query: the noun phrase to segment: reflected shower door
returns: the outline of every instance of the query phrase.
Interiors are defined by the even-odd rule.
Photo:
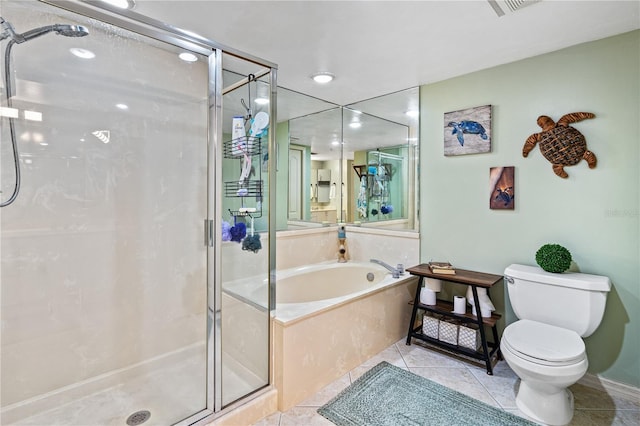
[[[203,219],[207,217],[207,156],[209,72],[207,58],[201,55],[195,63],[179,60],[180,48],[37,2],[2,1],[1,15],[19,32],[60,22],[86,26],[90,35],[77,39],[50,34],[13,46],[11,62],[15,93],[12,99],[22,175],[21,192],[14,203],[0,210],[1,252],[1,382],[2,424],[47,424],[102,425],[146,421],[145,425],[170,425],[207,408],[207,250],[203,242]],[[10,195],[15,181],[7,117],[2,117],[2,199]],[[38,120],[25,119],[25,111],[37,112]],[[84,57],[73,56],[70,49],[77,49]]]

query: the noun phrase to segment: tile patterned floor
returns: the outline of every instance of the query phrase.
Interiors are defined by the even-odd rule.
[[[500,361],[495,367],[493,376],[487,375],[485,368],[441,353],[435,350],[426,348],[416,341],[410,346],[405,345],[404,339],[392,345],[287,412],[278,412],[258,422],[256,426],[317,426],[334,425],[315,411],[327,402],[372,367],[380,362],[385,361],[437,382],[488,404],[525,417],[516,407],[515,396],[520,381],[504,361]],[[584,385],[576,384],[571,387],[575,400],[575,414],[570,426],[602,426],[606,425],[627,426],[640,426],[640,401],[634,401],[612,396]]]

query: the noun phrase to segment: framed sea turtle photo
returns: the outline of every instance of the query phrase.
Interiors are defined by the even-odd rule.
[[[505,167],[490,167],[490,177],[489,192],[490,196],[489,205],[490,209],[495,210],[514,210],[515,206],[515,167],[511,166]]]
[[[456,111],[448,112],[444,114],[444,156],[450,156],[485,153],[491,152],[491,105],[480,106]]]

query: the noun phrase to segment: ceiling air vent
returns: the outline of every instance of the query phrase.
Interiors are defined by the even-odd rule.
[[[506,14],[512,13],[522,8],[532,4],[537,3],[542,0],[487,0],[488,2],[499,17],[503,16]]]

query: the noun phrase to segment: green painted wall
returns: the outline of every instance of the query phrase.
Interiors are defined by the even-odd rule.
[[[577,268],[582,272],[609,276],[613,284],[602,325],[586,342],[590,372],[618,382],[640,387],[640,257],[639,237],[640,221],[640,30],[597,41],[421,87],[421,147],[420,206],[421,260],[447,260],[460,267],[500,274],[511,263],[535,264],[535,252],[542,245],[549,242],[561,244],[571,251]],[[594,112],[597,118],[574,124],[587,138],[588,145],[598,158],[597,168],[589,169],[584,161],[567,169],[569,179],[558,178],[537,146],[525,160],[520,152],[528,135],[540,131],[535,119],[543,114],[558,120],[562,115],[576,111]],[[443,154],[443,113],[488,104],[492,104],[492,153],[446,158]],[[489,168],[495,166],[515,166],[515,211],[489,210]],[[504,300],[504,289],[501,285],[492,292],[499,310],[506,314],[507,323],[516,319]]]

